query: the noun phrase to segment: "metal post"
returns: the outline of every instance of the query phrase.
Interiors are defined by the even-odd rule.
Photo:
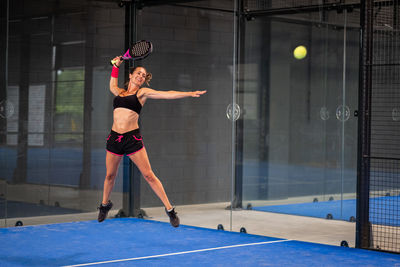
[[[1,39],[5,41],[0,43],[1,58],[4,60],[0,67],[0,102],[7,100],[7,91],[6,89],[8,85],[7,79],[8,73],[8,28],[8,23],[9,5],[8,1],[2,1],[0,4],[1,9],[0,15],[1,21],[0,25]],[[0,143],[5,144],[6,142],[6,133],[7,129],[6,124],[6,120],[0,116]],[[0,110],[0,112],[5,112],[4,110]],[[0,109],[2,108],[4,109],[4,107],[0,107]]]
[[[93,79],[94,37],[95,31],[93,27],[93,23],[94,19],[90,8],[86,11],[88,12],[87,19],[85,37],[86,40],[85,45],[85,57],[84,66],[85,70],[84,79],[84,102],[83,109],[84,107],[83,122],[83,158],[82,162],[83,166],[81,175],[80,180],[80,189],[86,189],[90,187],[91,173],[91,153],[92,119],[92,99],[93,83]]]
[[[140,192],[141,176],[140,172],[136,166],[128,157],[124,157],[123,164],[123,206],[122,211],[128,216],[136,217],[141,214],[140,207]],[[140,3],[136,3],[136,0],[131,2],[125,2],[125,51],[129,48],[131,44],[137,41],[137,7],[140,7]],[[125,83],[129,77],[129,66],[127,62],[125,62]]]
[[[371,119],[370,114],[372,83],[372,64],[373,12],[373,0],[366,1],[362,1],[360,23],[361,27],[360,56],[360,62],[359,67],[360,71],[359,90],[359,114],[360,114],[358,126],[359,137],[358,142],[358,160],[357,183],[357,212],[356,235],[356,248],[370,248],[371,242],[371,236],[369,218],[369,193],[370,171],[370,149]]]
[[[269,193],[268,187],[269,179],[268,173],[269,169],[268,163],[269,159],[269,143],[268,138],[270,130],[270,89],[270,74],[271,32],[271,21],[269,17],[259,19],[263,20],[262,35],[262,40],[263,48],[260,55],[263,63],[259,65],[260,77],[261,78],[258,91],[260,131],[259,134],[259,158],[261,166],[259,167],[258,172],[259,179],[258,198],[261,199],[268,199]]]
[[[18,115],[18,133],[17,156],[17,164],[16,168],[14,172],[13,183],[25,183],[27,174],[28,132],[29,104],[28,106],[29,101],[30,65],[30,49],[31,51],[30,42],[30,29],[28,20],[25,20],[22,22],[23,26],[23,31],[20,37],[20,69],[19,86]]]

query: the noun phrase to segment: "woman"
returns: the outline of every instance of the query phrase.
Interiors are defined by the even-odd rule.
[[[102,202],[99,207],[98,222],[104,221],[113,204],[109,199],[112,190],[115,183],[118,167],[124,154],[126,154],[138,168],[147,182],[165,206],[165,210],[170,219],[171,226],[178,227],[180,223],[175,211],[169,201],[162,184],[152,171],[146,150],[143,144],[139,128],[138,121],[140,113],[142,107],[148,99],[177,99],[189,97],[199,97],[207,91],[182,92],[174,91],[157,91],[149,88],[141,87],[145,81],[148,84],[152,76],[142,67],[131,68],[129,76],[129,81],[126,90],[118,87],[118,71],[122,61],[119,56],[113,59],[116,62],[113,67],[110,82],[110,90],[115,96],[114,100],[113,123],[111,132],[107,139],[106,166],[106,175],[104,183],[103,198]]]

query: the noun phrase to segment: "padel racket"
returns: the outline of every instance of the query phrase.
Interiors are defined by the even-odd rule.
[[[153,50],[153,46],[151,42],[146,40],[142,40],[133,44],[125,53],[125,54],[120,57],[123,60],[134,60],[143,59],[149,55]],[[117,62],[111,60],[111,64],[113,65]]]

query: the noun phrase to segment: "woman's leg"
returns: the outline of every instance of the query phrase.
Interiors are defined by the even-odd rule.
[[[122,156],[118,156],[111,153],[107,151],[106,158],[106,175],[104,183],[103,194],[102,204],[106,205],[108,203],[111,192],[114,186],[116,177],[118,170],[118,168],[122,158]]]
[[[139,151],[129,156],[130,158],[135,164],[139,169],[145,179],[153,190],[163,203],[165,207],[167,210],[171,210],[172,206],[169,201],[162,184],[158,178],[156,177],[151,168],[151,167],[145,147]]]

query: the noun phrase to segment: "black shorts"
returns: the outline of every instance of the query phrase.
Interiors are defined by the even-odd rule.
[[[111,131],[107,139],[106,150],[115,155],[122,156],[125,154],[128,156],[133,154],[144,148],[141,134],[138,128],[134,130],[130,131],[123,134],[120,134],[112,130]]]

